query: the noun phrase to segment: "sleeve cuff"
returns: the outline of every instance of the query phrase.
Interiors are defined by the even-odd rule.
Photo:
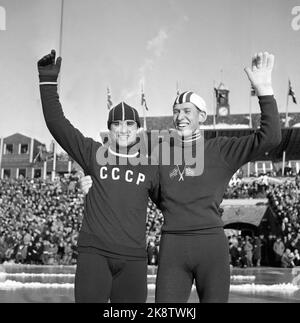
[[[58,82],[41,82],[38,84],[43,85],[58,85]]]
[[[262,96],[258,96],[259,101],[265,101],[274,100],[274,98],[275,100],[274,95],[266,95]]]

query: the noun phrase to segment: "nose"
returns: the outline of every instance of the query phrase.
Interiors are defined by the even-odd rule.
[[[177,118],[178,120],[182,120],[185,116],[185,114],[183,110],[181,110],[178,115]]]
[[[122,123],[120,130],[120,132],[124,134],[127,133],[128,129],[127,124],[126,123]]]

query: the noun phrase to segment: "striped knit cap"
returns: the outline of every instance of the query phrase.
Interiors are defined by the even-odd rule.
[[[195,105],[199,110],[205,112],[207,115],[207,110],[205,101],[200,96],[195,93],[191,91],[187,91],[182,93],[177,96],[175,101],[173,107],[177,104],[181,104],[184,103],[189,102]]]
[[[134,120],[137,124],[139,128],[140,126],[140,120],[139,115],[136,109],[135,109],[124,102],[121,102],[110,110],[108,119],[107,123],[108,129],[110,129],[111,123],[117,121]]]

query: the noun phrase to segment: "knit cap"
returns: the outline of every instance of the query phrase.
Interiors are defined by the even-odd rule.
[[[108,119],[107,123],[108,129],[110,129],[111,123],[117,121],[134,120],[137,124],[139,128],[140,126],[140,120],[139,115],[136,109],[130,106],[124,102],[121,102],[110,110]]]
[[[184,103],[189,102],[195,105],[199,110],[205,112],[207,115],[207,111],[206,104],[203,98],[202,98],[198,95],[195,93],[191,91],[185,91],[177,96],[175,101],[173,107],[177,104],[181,104]]]

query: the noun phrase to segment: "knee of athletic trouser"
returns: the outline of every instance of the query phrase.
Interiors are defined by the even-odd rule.
[[[165,272],[163,267],[158,275],[156,283],[155,298],[155,303],[186,303],[189,299],[192,287],[193,282],[193,278],[191,273],[189,273],[184,270],[178,271],[175,274],[174,272],[170,274],[167,270]]]
[[[111,285],[108,279],[106,278],[102,280],[101,279],[95,280],[86,279],[86,275],[76,274],[75,279],[74,293],[75,299],[75,303],[107,303],[109,299],[111,290]],[[98,277],[101,278],[101,272]]]
[[[112,285],[111,302],[118,303],[142,303],[146,302],[147,296],[147,261],[146,259],[142,261],[127,261],[121,272],[119,274],[113,281]]]
[[[220,275],[208,277],[200,282],[196,282],[197,292],[199,299],[200,303],[226,303],[228,302],[230,286],[230,272],[228,276],[228,274],[224,272],[223,275]]]
[[[92,254],[81,254],[78,258],[78,260],[75,277],[75,285],[74,294],[76,303],[104,303],[108,302],[109,297],[111,292],[112,280],[111,276],[105,257],[100,256]]]

